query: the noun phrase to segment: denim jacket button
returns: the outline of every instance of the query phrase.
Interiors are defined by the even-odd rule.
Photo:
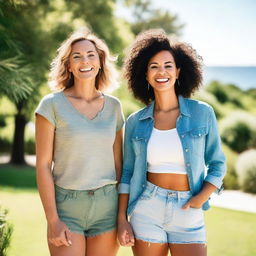
[[[186,147],[185,152],[188,152],[190,150],[187,148]]]
[[[189,167],[190,165],[190,163],[185,164]]]
[[[182,138],[186,137],[184,136],[186,135],[181,135]]]

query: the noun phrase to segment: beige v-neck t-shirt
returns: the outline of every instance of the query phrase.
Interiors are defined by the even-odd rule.
[[[77,110],[66,97],[64,92],[57,92],[45,96],[41,101],[35,111],[35,113],[40,115],[47,119],[55,128],[53,161],[54,163],[52,172],[55,184],[65,189],[84,190],[89,190],[99,188],[108,184],[117,184],[113,151],[113,145],[117,131],[123,127],[124,121],[121,105],[118,99],[112,96],[104,94],[104,105],[101,111],[91,120]]]

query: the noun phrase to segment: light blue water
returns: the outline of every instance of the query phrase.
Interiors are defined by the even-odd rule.
[[[219,81],[223,83],[231,83],[236,85],[242,89],[245,90],[252,88],[256,88],[256,67],[230,67],[226,66],[228,67],[205,67],[204,70],[204,84],[207,84],[213,80],[215,80]]]

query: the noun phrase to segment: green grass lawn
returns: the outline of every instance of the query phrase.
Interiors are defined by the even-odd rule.
[[[42,206],[35,185],[35,175],[34,168],[30,167],[18,168],[14,166],[6,165],[0,165],[0,206],[9,209],[9,220],[14,224],[14,232],[12,238],[11,247],[8,252],[8,256],[44,256],[49,255],[46,243],[46,223]],[[208,256],[252,256],[256,255],[256,214],[233,211],[214,207],[205,213],[208,241]],[[127,256],[132,255],[130,248],[121,248],[117,256]]]

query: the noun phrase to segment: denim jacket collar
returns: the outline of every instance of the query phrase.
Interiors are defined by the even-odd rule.
[[[187,100],[183,97],[180,95],[179,94],[178,98],[180,109],[180,111],[182,115],[190,117],[189,109],[188,108],[187,104]],[[148,118],[154,119],[153,115],[155,102],[154,100],[152,103],[145,108],[139,120],[149,119]]]

